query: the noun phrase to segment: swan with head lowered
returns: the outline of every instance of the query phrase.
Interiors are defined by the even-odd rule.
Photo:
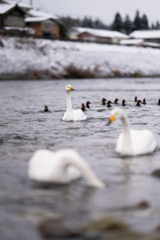
[[[122,123],[123,127],[123,131],[122,132],[119,136],[117,140],[116,148],[115,150],[122,155],[126,155],[130,156],[141,155],[150,153],[154,151],[156,147],[156,142],[154,138],[153,133],[149,130],[136,130],[130,129],[130,127],[128,119],[124,111],[125,110],[123,110],[119,108],[116,108],[112,110],[110,116],[110,123],[114,121],[115,120],[120,119]]]
[[[70,91],[75,90],[69,85],[67,85],[65,89],[66,93],[67,109],[63,117],[63,120],[66,121],[78,121],[85,120],[86,118],[86,117],[82,110],[81,109],[75,110],[72,109],[72,103],[70,93]]]
[[[105,185],[98,179],[90,168],[86,161],[74,150],[72,149],[66,149],[55,152],[49,151],[51,150],[42,149],[36,151],[31,158],[29,162],[28,175],[29,178],[34,181],[40,182],[60,184],[67,184],[74,180],[75,180],[83,176],[86,180],[89,186],[103,188]]]

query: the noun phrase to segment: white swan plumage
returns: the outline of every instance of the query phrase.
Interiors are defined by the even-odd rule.
[[[31,158],[29,162],[28,172],[28,176],[31,180],[39,182],[51,183],[62,184],[66,184],[83,176],[86,180],[89,186],[98,187],[102,188],[106,185],[98,179],[90,168],[86,161],[74,150],[72,149],[66,149],[55,152],[49,151],[51,150],[42,149],[36,151]]]
[[[141,155],[150,153],[154,151],[156,147],[156,141],[154,138],[153,133],[149,130],[136,130],[130,129],[130,127],[128,119],[124,111],[125,110],[123,110],[119,108],[116,108],[112,110],[110,116],[110,122],[112,122],[117,119],[120,119],[122,123],[123,127],[123,131],[119,136],[117,140],[117,142],[115,150],[116,152],[121,154],[122,155],[126,155],[130,156]]]
[[[86,117],[82,110],[81,109],[75,110],[72,109],[72,103],[70,93],[71,90],[75,90],[70,86],[72,85],[67,85],[65,89],[66,93],[67,107],[67,109],[65,113],[64,112],[63,120],[66,121],[78,121],[85,120],[86,118]]]

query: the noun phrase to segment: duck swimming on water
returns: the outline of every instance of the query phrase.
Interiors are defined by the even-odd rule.
[[[107,100],[104,98],[102,98],[102,105],[105,105]]]
[[[119,99],[117,97],[114,102],[116,104],[118,104]]]
[[[109,100],[107,103],[107,105],[106,105],[108,108],[112,107],[111,103],[113,103]]]
[[[48,112],[48,106],[45,106],[44,108],[44,112]]]
[[[86,103],[86,107],[89,108],[91,107],[89,105],[91,104],[90,101],[87,101]]]
[[[144,98],[142,102],[142,104],[146,104],[146,99]]]
[[[123,129],[122,133],[118,137],[115,151],[120,154],[123,155],[133,156],[138,155],[146,154],[150,153],[154,151],[156,147],[156,141],[154,138],[153,133],[149,130],[134,130],[130,128],[129,122],[124,110],[120,108],[116,108],[111,111],[109,123],[113,122],[115,120],[120,119],[122,123]]]
[[[84,103],[82,103],[82,105],[81,109],[83,112],[87,110],[86,109]]]
[[[122,101],[122,106],[126,106],[126,102],[125,104],[126,100],[124,98]]]
[[[137,100],[136,106],[141,106],[141,103],[140,105],[141,101],[142,100]]]

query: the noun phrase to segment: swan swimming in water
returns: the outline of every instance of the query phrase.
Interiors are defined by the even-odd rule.
[[[66,93],[67,107],[67,109],[65,113],[64,112],[63,120],[66,121],[78,121],[85,120],[86,118],[86,117],[82,110],[81,109],[75,110],[72,109],[72,103],[70,93],[71,90],[75,90],[69,85],[67,85],[65,89]]]
[[[102,188],[105,187],[104,183],[99,180],[92,171],[87,163],[75,150],[71,149],[66,149],[55,152],[49,151],[51,150],[42,149],[36,151],[31,158],[29,162],[28,175],[29,178],[34,181],[41,182],[49,183],[62,184],[66,184],[83,176],[86,180],[89,186],[98,187]]]
[[[128,119],[124,111],[125,110],[123,110],[119,108],[116,108],[112,110],[110,116],[110,122],[112,122],[115,120],[120,119],[122,123],[123,127],[123,131],[118,137],[115,151],[121,154],[122,155],[131,155],[129,156],[146,154],[153,152],[155,150],[156,146],[156,142],[154,138],[153,133],[149,130],[136,130],[130,129],[130,127]]]

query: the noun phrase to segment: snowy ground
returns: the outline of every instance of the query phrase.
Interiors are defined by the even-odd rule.
[[[0,79],[10,79],[15,78],[19,79],[40,78],[62,78],[66,77],[71,66],[76,68],[76,71],[80,70],[83,78],[83,72],[87,71],[91,73],[96,77],[116,77],[123,76],[121,77],[130,76],[160,76],[160,50],[158,49],[136,47],[118,46],[89,43],[81,43],[58,41],[18,38],[0,38]]]

